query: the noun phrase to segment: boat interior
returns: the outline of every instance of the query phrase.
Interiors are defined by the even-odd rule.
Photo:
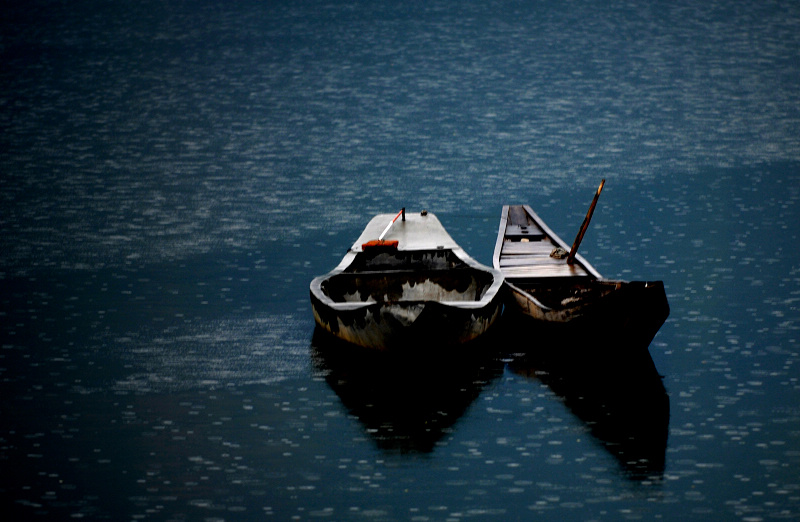
[[[359,253],[345,271],[349,273],[357,273],[381,271],[408,270],[445,270],[468,267],[469,265],[462,260],[451,249],[419,250],[401,250],[389,248],[370,248]]]
[[[321,288],[324,293],[335,302],[376,302],[387,303],[417,301],[435,301],[450,302],[479,301],[493,283],[493,276],[489,273],[466,266],[453,269],[427,269],[421,270],[405,269],[375,272],[342,272],[331,277],[322,283]]]
[[[622,283],[614,281],[596,280],[584,277],[564,281],[563,279],[555,278],[543,281],[527,282],[520,280],[515,280],[512,284],[533,296],[540,302],[549,308],[558,310],[574,306],[578,303],[589,303],[597,300],[621,288]]]
[[[506,221],[495,250],[495,266],[502,270],[507,279],[542,278],[569,278],[593,275],[597,277],[596,273],[590,273],[583,259],[569,266],[565,261],[567,244],[562,255],[553,255],[561,240],[543,224],[537,222],[523,205],[512,205],[505,208],[507,213],[504,217]]]
[[[335,302],[380,302],[385,303],[419,301],[437,301],[452,302],[479,301],[493,284],[494,278],[491,272],[473,268],[448,249],[404,251],[393,249],[370,249],[358,254],[353,261],[344,271],[330,277],[322,283],[321,290]]]

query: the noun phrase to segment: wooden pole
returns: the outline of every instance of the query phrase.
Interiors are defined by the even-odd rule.
[[[583,238],[588,227],[599,197],[605,183],[605,179],[603,179],[600,184],[595,195],[585,218],[573,244],[567,259],[567,264],[572,265],[579,246]]]

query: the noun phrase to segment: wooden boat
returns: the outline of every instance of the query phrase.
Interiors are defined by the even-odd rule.
[[[494,267],[503,273],[508,294],[507,307],[543,324],[554,326],[570,326],[569,335],[584,335],[592,339],[606,338],[613,342],[624,342],[630,346],[648,346],[670,312],[662,281],[618,281],[605,279],[580,254],[575,254],[573,264],[567,263],[566,254],[571,247],[554,233],[528,205],[503,206],[493,261]]]
[[[436,217],[428,212],[406,216],[404,211],[393,218],[387,214],[375,216],[335,269],[311,282],[310,295],[313,312],[317,324],[340,339],[365,347],[383,350],[407,350],[456,345],[476,339],[490,328],[502,311],[502,275],[500,271],[481,264],[470,257],[449,235]]]

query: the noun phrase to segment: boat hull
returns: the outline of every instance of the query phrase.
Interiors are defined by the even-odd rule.
[[[331,334],[343,340],[363,347],[380,350],[409,351],[450,347],[473,341],[487,332],[500,315],[503,301],[499,298],[479,308],[464,308],[433,301],[400,302],[392,303],[374,303],[351,309],[337,309],[326,305],[312,293],[311,298],[313,314],[318,325]]]
[[[508,310],[516,312],[541,328],[547,327],[556,332],[563,330],[563,334],[573,339],[584,339],[595,347],[601,341],[621,347],[647,347],[651,342],[669,315],[669,306],[663,283],[659,281],[651,282],[636,281],[632,282],[599,280],[575,282],[568,289],[595,287],[590,291],[596,294],[594,298],[577,301],[577,306],[552,308],[544,304],[541,296],[537,297],[536,285],[505,280]],[[552,290],[552,286],[541,284],[545,288]]]

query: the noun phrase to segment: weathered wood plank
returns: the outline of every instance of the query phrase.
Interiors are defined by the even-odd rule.
[[[547,241],[517,242],[507,241],[503,244],[501,253],[503,256],[510,255],[541,254],[549,255],[555,247],[553,244]]]
[[[601,278],[600,274],[578,253],[575,257],[576,263],[571,267],[563,260],[548,258],[553,248],[560,247],[567,250],[571,247],[554,233],[528,205],[516,205],[512,206],[504,206],[502,210],[499,229],[493,257],[493,265],[501,269],[507,278],[564,277],[588,277]],[[529,241],[518,241],[523,238]]]
[[[568,277],[585,276],[590,275],[580,267],[575,265],[570,266],[564,263],[560,265],[545,265],[517,267],[505,267],[501,269],[505,277],[510,279],[517,278],[556,277]]]
[[[513,226],[524,226],[528,225],[528,218],[526,213],[524,209],[521,205],[511,205],[508,210],[508,216],[509,224]]]
[[[507,238],[524,239],[531,241],[539,241],[545,239],[546,237],[542,230],[534,225],[527,227],[522,227],[509,225],[506,229],[505,235]]]
[[[521,255],[517,256],[512,256],[501,258],[500,263],[501,268],[513,266],[522,266],[531,265],[535,266],[544,265],[552,265],[565,264],[564,259],[556,259],[552,258],[548,255],[530,256],[524,256]]]

